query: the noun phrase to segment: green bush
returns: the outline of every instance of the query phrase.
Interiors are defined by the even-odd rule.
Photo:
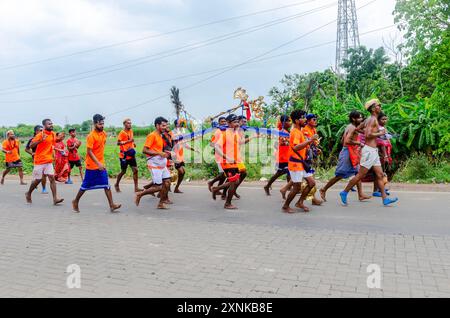
[[[431,160],[424,155],[419,155],[415,154],[405,162],[394,177],[393,181],[400,182],[429,183],[446,183],[450,182],[450,162],[445,158],[438,160]]]

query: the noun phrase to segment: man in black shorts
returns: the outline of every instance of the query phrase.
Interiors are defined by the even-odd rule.
[[[136,193],[144,190],[138,188],[138,171],[136,157],[136,150],[135,152],[136,145],[134,140],[134,136],[132,128],[132,124],[131,119],[127,118],[123,121],[124,129],[118,134],[118,140],[117,144],[120,148],[120,153],[119,155],[120,159],[121,171],[118,175],[116,180],[115,187],[116,192],[121,192],[119,184],[122,178],[126,173],[129,165],[132,170],[133,174],[134,186],[134,190]]]

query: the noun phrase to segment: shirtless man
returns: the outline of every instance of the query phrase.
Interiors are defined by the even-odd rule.
[[[363,115],[358,111],[354,110],[349,115],[350,124],[346,128],[342,138],[343,148],[340,153],[337,167],[335,173],[335,177],[329,180],[327,184],[319,191],[322,199],[326,202],[326,194],[327,190],[339,181],[354,176],[358,173],[359,163],[358,157],[352,160],[352,156],[350,152],[359,153],[361,144],[359,140],[359,132],[363,124]],[[361,201],[371,198],[363,193],[361,182],[357,183],[359,199]]]
[[[341,201],[345,206],[348,205],[347,197],[349,192],[368,172],[372,167],[374,172],[378,186],[382,195],[382,201],[384,206],[387,206],[399,200],[396,198],[388,198],[385,192],[383,180],[383,172],[377,147],[377,138],[385,134],[384,130],[380,131],[378,120],[377,118],[381,111],[381,104],[376,98],[367,102],[365,105],[366,110],[371,113],[371,117],[367,121],[365,129],[365,146],[363,147],[361,155],[360,168],[357,175],[350,181],[344,191],[340,192]]]

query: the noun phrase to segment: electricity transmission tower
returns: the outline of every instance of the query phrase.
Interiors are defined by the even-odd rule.
[[[339,0],[338,7],[337,33],[336,50],[336,68],[339,74],[342,62],[346,59],[348,54],[347,52],[349,48],[354,48],[360,45],[357,19],[355,3],[355,0]]]

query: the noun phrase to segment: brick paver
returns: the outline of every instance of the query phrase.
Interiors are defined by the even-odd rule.
[[[410,235],[319,229],[307,229],[264,224],[232,223],[201,218],[193,219],[168,217],[172,212],[158,212],[148,205],[138,213],[131,211],[114,215],[105,212],[103,201],[99,201],[99,206],[89,206],[86,199],[82,214],[72,214],[68,207],[52,207],[49,200],[36,202],[34,206],[28,206],[21,201],[21,193],[7,200],[3,191],[0,213],[0,297],[7,297],[216,297],[450,297],[450,237],[445,235]],[[369,264],[379,264],[382,272],[381,289],[368,289],[366,282],[368,275],[366,269]],[[75,263],[81,267],[81,289],[68,289],[66,267]]]

